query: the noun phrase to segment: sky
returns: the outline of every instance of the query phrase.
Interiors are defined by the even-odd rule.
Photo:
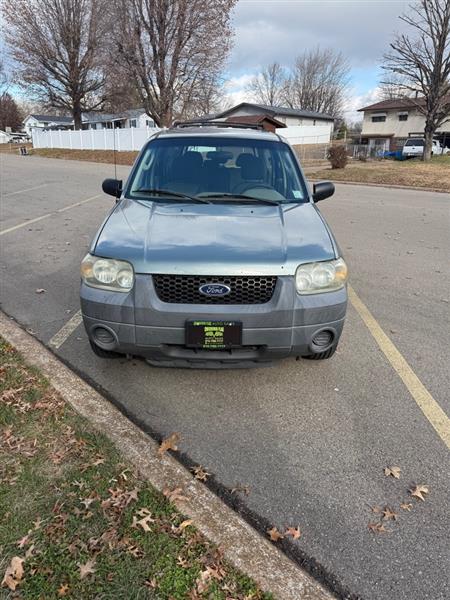
[[[275,61],[286,67],[293,65],[296,56],[305,50],[319,46],[323,48],[328,47],[341,52],[349,61],[351,68],[351,85],[345,117],[350,121],[361,120],[357,109],[376,101],[378,92],[377,88],[380,75],[380,60],[394,34],[406,30],[406,26],[398,17],[407,10],[412,1],[402,0],[239,0],[234,12],[234,45],[228,63],[226,78],[226,91],[231,102],[235,104],[246,99],[245,88],[252,77],[268,64]]]

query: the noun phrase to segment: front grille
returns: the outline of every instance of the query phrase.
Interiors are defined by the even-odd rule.
[[[169,303],[202,304],[262,304],[270,301],[273,295],[277,280],[277,276],[208,276],[174,275],[153,275],[153,281],[158,296],[161,301]],[[209,297],[199,293],[199,287],[208,283],[224,284],[230,287],[231,291],[228,295],[219,297]]]

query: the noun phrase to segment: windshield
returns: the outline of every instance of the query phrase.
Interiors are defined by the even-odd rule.
[[[147,200],[171,201],[168,191],[193,197],[206,198],[218,201],[237,199],[241,195],[240,201],[251,201],[251,198],[279,202],[304,202],[309,200],[303,178],[290,148],[285,142],[267,140],[214,137],[179,137],[157,138],[149,144],[141,156],[139,162],[132,175],[126,191],[126,197]]]

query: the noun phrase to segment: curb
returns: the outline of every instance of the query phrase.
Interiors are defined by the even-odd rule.
[[[347,181],[334,180],[330,180],[333,184],[353,185],[357,186],[378,187],[392,189],[400,189],[412,191],[418,191],[438,193],[446,194],[450,194],[450,192],[439,188],[432,188],[420,187],[406,186],[394,184],[385,184],[365,182]],[[318,179],[313,177],[309,177],[306,173],[306,178],[310,181],[324,181],[324,179]]]
[[[54,387],[76,412],[89,420],[98,430],[107,435],[127,460],[160,492],[165,488],[180,487],[186,500],[173,502],[185,516],[193,519],[198,530],[216,545],[221,547],[228,562],[254,580],[263,591],[271,592],[277,600],[333,600],[334,596],[266,539],[260,535],[206,487],[197,480],[171,456],[166,454],[161,459],[157,454],[158,444],[130,421],[107,400],[66,366],[37,340],[0,311],[0,323],[1,335],[20,352],[28,363],[40,369]]]

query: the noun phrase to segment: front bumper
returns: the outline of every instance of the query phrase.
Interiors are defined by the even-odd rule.
[[[347,289],[321,294],[301,296],[296,293],[293,276],[279,277],[272,299],[265,304],[245,305],[218,305],[174,304],[162,302],[157,296],[151,275],[137,275],[133,290],[128,294],[97,289],[81,284],[81,304],[84,323],[89,339],[105,350],[145,357],[152,363],[166,366],[229,367],[249,366],[253,363],[261,363],[294,355],[299,356],[322,352],[338,343],[344,323],[347,301]],[[231,320],[243,322],[242,348],[218,351],[189,349],[185,345],[185,322],[192,319],[205,320]],[[326,347],[316,347],[312,339],[324,328],[333,334],[332,342]]]

